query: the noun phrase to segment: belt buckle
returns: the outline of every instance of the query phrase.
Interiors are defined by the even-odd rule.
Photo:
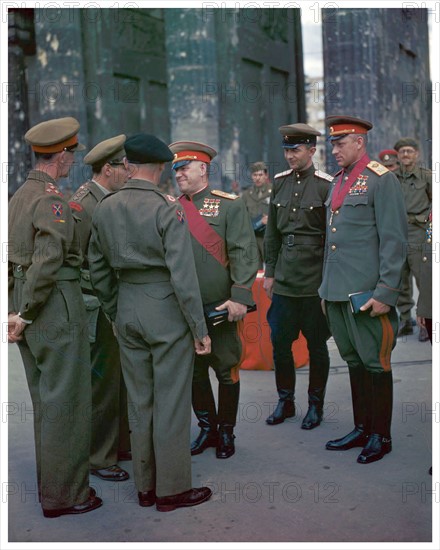
[[[289,247],[293,247],[294,245],[294,234],[289,234],[287,237],[287,246]]]

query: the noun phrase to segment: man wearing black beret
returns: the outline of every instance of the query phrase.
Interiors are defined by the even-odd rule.
[[[191,383],[194,352],[201,355],[210,353],[210,341],[204,315],[193,257],[188,252],[191,246],[184,213],[173,197],[163,195],[157,187],[166,163],[174,158],[168,147],[155,136],[141,133],[126,139],[125,147],[131,179],[118,193],[106,195],[96,207],[93,215],[89,257],[91,281],[105,312],[114,323],[120,345],[122,369],[132,410],[130,416],[133,468],[140,507],[155,506],[160,512],[199,504],[209,499],[212,493],[208,487],[191,489],[190,425],[191,421]]]

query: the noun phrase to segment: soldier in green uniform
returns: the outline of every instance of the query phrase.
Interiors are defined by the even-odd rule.
[[[327,174],[315,169],[312,158],[316,150],[316,138],[321,133],[307,124],[300,123],[279,127],[283,138],[284,155],[291,168],[275,176],[265,237],[265,254],[266,262],[264,288],[272,302],[267,315],[271,331],[276,382],[279,399],[277,407],[266,421],[270,426],[281,423],[287,418],[295,415],[294,393],[296,380],[292,344],[302,332],[307,341],[310,362],[308,397],[309,409],[301,425],[302,429],[312,429],[318,426],[322,420],[324,399],[329,370],[329,355],[326,342],[330,335],[325,317],[321,308],[318,288],[321,283],[325,233],[325,202],[332,178]]]
[[[324,302],[330,329],[343,359],[348,362],[355,427],[349,434],[326,444],[328,450],[346,450],[355,447],[364,447],[356,461],[363,464],[379,460],[391,450],[391,424],[393,393],[393,384],[391,368],[391,352],[395,345],[398,323],[395,308],[399,294],[402,267],[405,260],[407,234],[404,198],[398,181],[394,174],[378,162],[370,160],[366,151],[367,133],[373,127],[370,122],[349,116],[337,115],[327,117],[333,154],[341,169],[335,176],[327,205],[327,232],[323,279],[319,292]],[[360,311],[350,305],[350,299],[361,304]]]
[[[250,168],[253,184],[250,188],[245,190],[241,196],[248,210],[252,223],[257,243],[259,256],[259,267],[262,268],[264,263],[264,248],[263,244],[265,231],[267,223],[269,206],[272,188],[268,178],[268,170],[265,162],[257,162],[252,164]]]
[[[397,304],[400,315],[400,322],[398,336],[413,334],[411,311],[414,305],[412,279],[413,275],[420,290],[419,275],[420,271],[421,251],[425,237],[425,228],[432,201],[432,171],[419,166],[419,144],[414,138],[406,137],[398,140],[394,147],[397,151],[400,167],[395,173],[400,182],[404,196],[407,211],[408,233],[407,257],[402,274],[402,291]],[[419,340],[424,341],[428,339],[425,327],[421,327],[419,334]]]
[[[208,327],[212,343],[212,354],[195,358],[192,398],[193,409],[198,419],[201,431],[191,446],[191,455],[202,453],[207,447],[216,447],[216,458],[227,459],[235,453],[234,430],[238,408],[240,387],[239,377],[242,349],[237,323],[246,315],[247,307],[254,304],[251,290],[258,268],[258,260],[255,254],[256,246],[254,233],[245,205],[239,197],[209,187],[209,166],[217,151],[209,146],[198,142],[178,141],[169,146],[174,155],[173,168],[178,186],[183,195],[179,199],[186,213],[191,234],[192,247],[203,302],[206,306],[228,311],[227,321]],[[209,377],[209,367],[213,368],[219,383],[217,411]]]
[[[92,221],[92,234],[89,247],[89,265],[92,284],[105,312],[115,324],[121,353],[121,363],[130,403],[133,407],[129,418],[131,433],[134,477],[140,506],[155,506],[160,511],[170,511],[180,507],[194,506],[207,500],[213,492],[207,487],[191,489],[190,425],[191,421],[191,385],[194,351],[199,354],[209,353],[210,345],[193,258],[187,251],[191,246],[184,213],[174,197],[162,195],[157,186],[166,164],[173,156],[168,147],[155,136],[141,133],[126,139],[125,147],[131,179],[118,193],[106,195],[95,208]]]
[[[23,361],[34,410],[34,427],[39,495],[45,518],[90,512],[103,504],[89,485],[90,416],[91,393],[89,348],[86,336],[86,315],[79,282],[82,258],[75,221],[68,204],[57,185],[57,180],[67,176],[74,161],[74,152],[85,149],[78,141],[79,122],[71,116],[42,122],[29,130],[24,137],[35,153],[36,163],[27,180],[12,197],[9,208],[9,297],[8,342],[17,342]]]
[[[129,474],[117,465],[121,426],[124,440],[124,451],[130,449],[128,429],[128,422],[126,390],[121,371],[118,345],[110,323],[106,317],[91,286],[87,253],[91,230],[92,214],[98,202],[108,193],[118,191],[128,179],[128,171],[126,166],[124,145],[126,138],[123,134],[98,143],[84,158],[84,163],[92,166],[93,174],[92,179],[81,186],[71,197],[69,204],[75,214],[82,222],[78,224],[82,254],[84,258],[81,270],[81,286],[87,313],[91,356],[92,398],[92,431],[90,457],[91,474],[108,481],[123,481],[129,479]]]

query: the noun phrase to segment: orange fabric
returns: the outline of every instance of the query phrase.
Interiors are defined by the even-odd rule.
[[[380,319],[382,327],[382,340],[380,352],[379,356],[381,365],[385,372],[391,371],[391,354],[394,336],[392,326],[390,321],[387,315],[380,315]]]
[[[199,151],[192,151],[188,150],[186,151],[182,151],[175,153],[174,157],[173,162],[174,163],[185,160],[196,160],[209,163],[211,162],[211,157],[206,153]]]
[[[244,321],[242,330],[240,332],[243,348],[243,358],[239,368],[246,370],[274,370],[273,357],[273,351],[270,336],[270,328],[266,318],[267,312],[270,306],[270,300],[267,296],[263,288],[263,276],[264,272],[260,270],[252,288],[253,298],[257,305],[257,311],[246,315]],[[293,344],[292,348],[296,369],[309,364],[309,358],[306,341],[301,332],[299,338]]]
[[[368,130],[363,126],[355,124],[350,124],[348,127],[346,122],[343,124],[337,124],[330,126],[329,131],[331,136],[341,135],[346,134],[367,134]]]
[[[65,148],[70,147],[78,143],[78,136],[76,133],[75,135],[62,142],[55,144],[42,146],[38,145],[32,145],[32,150],[39,153],[54,153],[61,152]]]

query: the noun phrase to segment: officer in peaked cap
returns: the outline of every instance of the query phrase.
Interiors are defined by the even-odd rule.
[[[258,269],[258,256],[254,234],[248,213],[242,199],[232,194],[210,188],[208,167],[217,152],[207,144],[191,141],[173,142],[169,147],[174,154],[173,167],[177,183],[182,195],[179,199],[188,219],[194,257],[203,303],[209,309],[228,310],[228,319],[208,328],[212,343],[212,352],[209,356],[195,357],[192,398],[193,409],[199,421],[200,433],[191,445],[191,454],[196,456],[210,447],[216,447],[216,456],[220,459],[227,459],[235,453],[234,436],[240,392],[239,369],[242,356],[242,351],[237,322],[246,315],[247,307],[254,304],[251,288]],[[218,407],[217,411],[209,376],[210,366],[214,371],[218,381]]]
[[[296,379],[292,345],[301,331],[306,339],[310,355],[310,368],[308,394],[309,407],[301,427],[307,430],[317,427],[322,419],[325,392],[329,369],[329,356],[326,342],[330,335],[325,317],[321,309],[318,288],[321,282],[325,229],[325,202],[332,177],[317,169],[313,163],[317,137],[321,135],[319,131],[303,122],[279,127],[285,158],[291,168],[275,176],[264,243],[266,260],[264,287],[272,302],[267,317],[271,329],[276,383],[279,401],[275,410],[265,421],[270,425],[279,424],[289,417],[295,416],[294,396]]]
[[[414,306],[412,276],[414,276],[418,289],[421,284],[419,276],[421,265],[422,251],[425,235],[424,234],[429,212],[432,206],[432,171],[420,165],[420,151],[418,141],[411,137],[402,137],[395,143],[394,148],[397,152],[400,167],[395,173],[400,182],[404,196],[407,211],[408,229],[408,238],[409,242],[407,259],[402,274],[402,290],[397,305],[400,315],[400,320],[398,336],[413,334],[413,320],[410,315]],[[419,341],[425,341],[429,339],[425,327],[420,327],[419,334]]]
[[[406,239],[406,218],[403,197],[398,181],[394,174],[378,162],[369,159],[366,149],[367,133],[372,127],[371,122],[350,116],[337,115],[326,118],[333,154],[341,169],[335,176],[327,202],[327,221],[326,250],[322,283],[318,291],[323,299],[330,328],[341,355],[348,362],[355,428],[344,437],[327,442],[326,449],[342,451],[356,447],[363,448],[357,459],[358,464],[366,464],[379,460],[391,450],[391,422],[393,386],[391,367],[391,352],[395,345],[398,325],[395,307],[398,298]],[[360,300],[360,311],[350,302]]]
[[[397,156],[397,151],[394,149],[385,149],[380,152],[378,156],[382,164],[387,167],[391,171],[395,171],[399,168],[399,164]]]
[[[50,517],[88,512],[99,507],[103,503],[89,487],[90,418],[83,412],[90,409],[91,397],[89,346],[84,336],[87,330],[86,315],[79,282],[82,258],[76,224],[68,204],[57,185],[57,179],[67,176],[74,159],[74,152],[85,148],[78,141],[79,122],[71,117],[44,121],[30,129],[24,137],[35,153],[36,163],[27,180],[12,197],[9,207],[9,341],[18,343],[25,369],[35,413],[35,436],[38,488],[44,515]],[[49,407],[60,412],[49,417],[45,412]],[[51,326],[57,329],[46,338],[41,338]],[[69,414],[61,414],[66,408],[69,403]]]
[[[191,245],[184,212],[174,197],[162,194],[157,188],[165,163],[174,157],[167,145],[153,135],[141,133],[128,138],[125,143],[130,180],[119,192],[105,196],[94,210],[89,252],[91,281],[105,312],[116,325],[121,354],[121,363],[129,399],[135,413],[130,422],[134,478],[140,507],[155,505],[160,512],[200,504],[210,497],[212,491],[206,487],[191,489],[191,461],[189,445],[191,416],[191,385],[194,350],[199,354],[209,353],[210,345],[193,258],[188,252]],[[158,324],[159,318],[167,322]]]
[[[99,142],[84,158],[84,162],[92,167],[92,178],[83,184],[72,196],[69,203],[76,217],[82,221],[79,225],[80,241],[84,259],[81,268],[81,286],[87,311],[90,347],[92,367],[91,371],[92,387],[92,429],[90,459],[91,474],[109,481],[124,481],[130,476],[117,465],[119,450],[125,459],[130,448],[126,391],[121,372],[118,344],[110,323],[101,308],[90,281],[88,254],[88,247],[90,238],[93,212],[98,202],[108,193],[118,191],[126,182],[128,178],[126,155],[124,147],[126,136],[122,134]]]

